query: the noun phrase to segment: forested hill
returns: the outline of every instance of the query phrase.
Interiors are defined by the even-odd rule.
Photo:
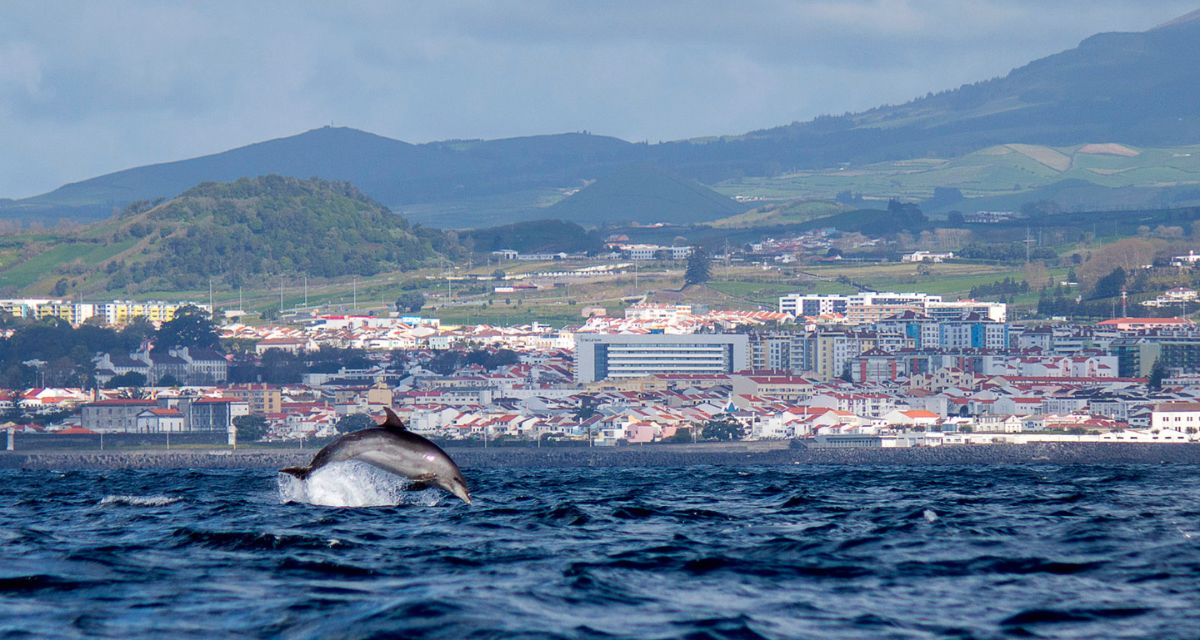
[[[114,220],[99,225],[91,232],[108,236],[115,242],[137,239],[131,248],[102,266],[110,278],[110,288],[118,288],[132,282],[158,289],[195,288],[213,277],[235,286],[250,277],[266,274],[303,274],[326,277],[374,274],[384,270],[414,268],[459,249],[440,231],[415,227],[345,182],[267,176],[224,183],[205,183],[159,205],[135,204]]]

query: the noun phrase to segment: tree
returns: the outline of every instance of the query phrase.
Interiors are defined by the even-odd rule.
[[[670,437],[665,439],[664,442],[673,443],[689,443],[693,442],[693,431],[697,428],[696,426],[686,427],[676,427],[675,431]]]
[[[489,370],[493,370],[503,366],[510,366],[520,363],[520,356],[515,352],[509,349],[499,349],[493,353],[490,353],[484,363],[484,367]]]
[[[423,293],[418,291],[401,293],[395,302],[395,307],[398,312],[419,312],[426,302],[426,298]]]
[[[1023,276],[1026,283],[1034,290],[1040,290],[1049,284],[1051,280],[1051,276],[1049,271],[1043,262],[1037,261],[1032,261],[1025,264],[1023,268]]]
[[[1120,295],[1123,288],[1126,282],[1126,272],[1122,267],[1117,267],[1112,272],[1096,281],[1091,297],[1094,299],[1111,298]]]
[[[594,396],[588,395],[581,395],[579,399],[577,407],[574,413],[574,418],[577,422],[581,423],[593,417],[597,412],[597,406],[598,402]]]
[[[377,426],[375,420],[370,416],[359,412],[354,414],[350,414],[339,419],[335,426],[336,430],[340,433],[347,433]]]
[[[1126,274],[1134,273],[1153,261],[1158,245],[1155,241],[1138,238],[1126,238],[1105,246],[1093,252],[1088,259],[1077,271],[1079,281],[1085,290],[1096,287],[1099,279],[1112,274],[1118,267]]]
[[[702,247],[695,247],[688,257],[684,280],[685,278],[685,286],[700,284],[711,280],[711,259],[707,251]]]
[[[1161,390],[1163,381],[1167,375],[1166,369],[1160,357],[1155,362],[1150,372],[1147,384],[1147,387],[1152,390]]]
[[[433,357],[426,365],[428,369],[441,375],[450,375],[457,371],[462,365],[463,359],[463,355],[460,351],[451,349],[442,351]]]
[[[392,371],[403,372],[407,370],[410,358],[407,351],[400,349],[394,349],[389,354],[389,360],[387,369]]]
[[[267,434],[269,427],[267,420],[262,415],[256,415],[251,414],[237,417],[233,421],[237,431],[238,440],[242,441],[253,442],[262,440]]]
[[[183,347],[219,349],[220,341],[212,321],[208,318],[208,313],[194,306],[186,306],[177,310],[173,319],[162,324],[155,337],[155,349],[164,351],[173,347]]]
[[[164,387],[176,387],[181,386],[182,383],[172,374],[167,374],[158,379],[157,386]]]
[[[701,433],[701,437],[706,440],[726,441],[730,441],[743,439],[746,435],[744,426],[737,420],[731,416],[726,415],[712,419],[705,424]]]
[[[107,384],[105,388],[112,389],[131,387],[141,387],[146,385],[147,380],[146,376],[136,371],[132,371],[112,377]]]

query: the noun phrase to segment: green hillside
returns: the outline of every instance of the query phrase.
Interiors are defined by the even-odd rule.
[[[416,227],[369,199],[349,183],[268,176],[225,183],[204,183],[162,204],[138,203],[114,218],[59,237],[20,240],[11,260],[0,254],[0,286],[7,290],[49,290],[62,279],[68,292],[108,290],[139,291],[197,289],[207,286],[210,277],[218,285],[237,286],[251,278],[258,282],[271,275],[304,275],[327,278],[355,275],[368,276],[382,271],[413,269],[462,250],[442,232]]]
[[[542,211],[545,217],[567,220],[587,225],[615,222],[666,223],[681,223],[709,221],[740,213],[748,207],[695,182],[654,167],[631,166],[618,168],[603,175],[577,193]]]
[[[1046,197],[1037,190],[1061,183],[1096,185],[1096,194],[1106,194],[1107,190],[1133,187],[1149,190],[1168,190],[1200,187],[1200,146],[1157,148],[1138,148],[1116,144],[1094,144],[1053,147],[1033,145],[1005,144],[986,148],[958,158],[909,160],[811,171],[799,171],[772,177],[751,177],[725,181],[715,186],[715,190],[730,196],[777,199],[831,199],[848,192],[870,199],[903,198],[917,200],[930,199],[937,188],[956,188],[967,198],[1013,197],[1013,202],[1034,201]]]

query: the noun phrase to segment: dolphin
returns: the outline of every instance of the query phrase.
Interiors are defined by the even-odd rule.
[[[303,481],[316,470],[333,463],[353,460],[369,464],[383,470],[415,481],[414,490],[432,485],[442,488],[471,505],[470,491],[457,465],[444,451],[431,441],[406,429],[399,417],[389,408],[385,408],[386,420],[377,427],[363,429],[343,435],[321,449],[307,467],[291,467],[280,470]]]

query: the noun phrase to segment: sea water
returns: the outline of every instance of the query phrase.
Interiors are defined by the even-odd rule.
[[[403,481],[358,465],[324,470],[303,483],[270,470],[0,471],[0,637],[173,637],[688,638],[1200,638],[1200,486],[1194,465],[1157,466],[802,466],[465,470],[476,503],[471,507],[438,490],[410,491]]]

